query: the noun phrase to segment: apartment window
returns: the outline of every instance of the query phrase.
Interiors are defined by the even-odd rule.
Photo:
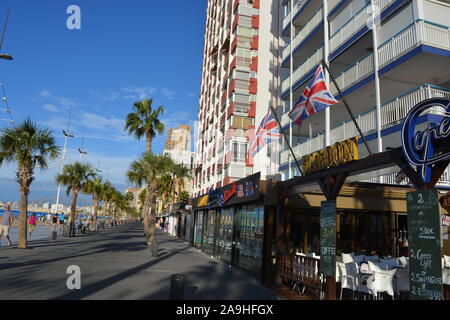
[[[235,103],[244,104],[249,104],[250,102],[250,96],[248,95],[236,93],[234,95],[234,101]]]
[[[237,142],[233,142],[233,157],[232,161],[235,162],[245,162],[247,151],[247,143]]]
[[[248,129],[249,127],[253,125],[253,120],[252,118],[237,116],[233,116],[232,119],[232,126],[237,128]]]
[[[240,26],[239,27],[238,25],[236,34],[239,36],[248,37],[248,38],[252,38],[254,34],[254,29],[246,27]]]

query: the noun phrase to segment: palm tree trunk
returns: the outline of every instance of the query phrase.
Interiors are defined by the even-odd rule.
[[[152,146],[152,138],[150,134],[148,133],[146,133],[146,152],[150,154],[151,154]]]
[[[71,212],[69,224],[69,231],[70,229],[69,235],[70,237],[74,236],[73,230],[74,232],[74,227],[76,215],[76,205],[77,201],[78,191],[72,191],[72,195]]]
[[[93,226],[92,230],[95,231],[96,231],[97,227],[97,220],[98,208],[99,200],[95,196],[93,197],[94,203],[94,211]]]
[[[156,214],[156,210],[152,210],[156,199],[155,194],[156,186],[156,182],[152,181],[149,186],[147,193],[149,195],[149,206],[148,204],[149,212],[149,222],[148,229],[149,231],[147,235],[147,243],[148,245],[152,245],[154,241],[155,235]]]
[[[144,228],[146,236],[147,245],[151,245],[152,244],[150,241],[151,232],[149,223],[149,219],[150,201],[151,201],[150,196],[150,190],[149,186],[147,186],[147,190],[143,207],[143,208]]]
[[[24,189],[26,188],[21,188],[21,201],[20,206],[19,227],[19,231],[18,248],[26,249],[27,247],[27,218],[28,196],[28,192]]]

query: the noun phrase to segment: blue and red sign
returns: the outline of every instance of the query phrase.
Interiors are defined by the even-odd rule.
[[[404,154],[410,164],[417,167],[417,172],[421,180],[425,183],[431,182],[431,169],[434,164],[450,159],[450,145],[449,141],[450,135],[450,99],[444,98],[436,98],[422,101],[418,104],[409,112],[404,121],[401,138]],[[417,126],[420,124],[419,118],[424,115],[426,111],[434,111],[432,113],[437,120],[429,122],[425,129],[417,130]]]

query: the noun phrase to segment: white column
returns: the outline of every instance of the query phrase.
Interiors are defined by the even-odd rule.
[[[329,66],[329,37],[328,12],[328,0],[323,0],[323,4],[324,36],[324,50],[323,55],[325,63]],[[330,145],[330,106],[325,109],[325,145],[326,147]],[[325,81],[329,88],[329,79],[328,72],[324,72]]]
[[[293,40],[294,36],[293,15],[293,1],[295,0],[290,0],[290,110],[294,109],[293,108],[293,87],[292,89],[293,83]],[[291,153],[290,152],[288,158],[289,168],[289,172],[288,176],[290,180],[293,177],[292,170],[292,161],[293,161]],[[289,131],[289,143],[292,148],[292,120],[289,118],[290,119],[289,124],[290,124]]]
[[[379,12],[375,6],[375,0],[371,0],[372,15],[372,19],[373,25],[372,23],[373,47],[373,61],[375,89],[376,105],[376,117],[377,139],[377,150],[379,153],[383,152],[383,149],[381,133],[381,104],[380,91],[379,76],[378,72],[379,68],[378,53],[378,34],[377,18],[376,16]],[[379,182],[383,184],[383,178],[379,176]]]
[[[377,30],[378,26],[375,20],[375,14],[378,12],[375,7],[375,0],[371,0],[372,11],[373,15],[373,27],[372,31],[373,37],[373,53],[374,73],[375,89],[376,105],[377,139],[378,153],[383,151],[382,145],[381,130],[381,103],[380,92],[379,75],[378,70],[379,70],[378,47],[378,37]]]

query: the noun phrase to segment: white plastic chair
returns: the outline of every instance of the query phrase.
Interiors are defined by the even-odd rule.
[[[374,272],[373,276],[370,276],[367,281],[367,286],[370,292],[374,298],[378,299],[380,293],[386,292],[394,301],[394,277],[398,269],[388,270],[384,270],[370,260],[368,263],[371,271]]]
[[[338,262],[340,272],[341,288],[340,296],[340,300],[342,300],[343,289],[348,289],[352,290],[353,297],[354,297],[354,293],[358,291],[358,273],[356,263],[350,263],[346,264],[342,262]]]
[[[450,256],[448,256],[444,255],[444,263],[443,267],[450,268]]]
[[[405,257],[399,257],[398,259],[397,257],[397,262],[398,266],[407,267],[408,263],[408,259]]]
[[[342,262],[345,264],[351,263],[355,262],[355,257],[353,253],[347,254],[343,253],[341,254],[342,258]]]

